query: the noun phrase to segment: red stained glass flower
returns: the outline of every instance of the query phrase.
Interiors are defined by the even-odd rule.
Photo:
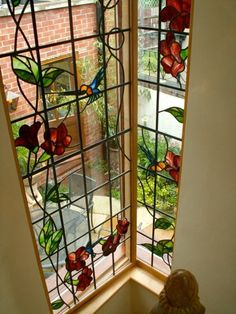
[[[120,234],[115,234],[117,235],[110,235],[107,239],[106,241],[102,246],[103,255],[106,256],[107,256],[112,253],[116,251],[117,246],[120,244],[120,240],[121,236]]]
[[[65,148],[69,146],[71,142],[72,138],[71,137],[68,133],[67,129],[64,123],[62,123],[57,127],[59,128],[50,128],[49,131],[44,133],[44,137],[45,141],[41,145],[41,146],[48,154],[53,155],[61,155],[65,152]]]
[[[66,259],[66,269],[71,272],[72,271],[77,270],[77,271],[85,267],[85,260],[87,260],[89,256],[89,253],[86,252],[85,247],[81,247],[74,252],[69,253]]]
[[[170,21],[169,28],[173,31],[183,32],[185,28],[189,28],[190,26],[190,18],[191,0],[167,0],[166,3],[166,7],[161,11],[160,16],[162,22],[165,22]]]
[[[179,155],[175,155],[173,152],[169,151],[168,150],[166,157],[166,170],[174,180],[178,183],[179,181],[179,175],[181,163],[181,156]]]
[[[38,150],[39,143],[38,140],[38,132],[40,128],[42,123],[38,121],[36,122],[30,126],[26,125],[22,125],[19,130],[19,136],[16,140],[15,138],[15,146],[22,146],[30,150],[31,151],[36,152],[36,150]]]
[[[185,69],[185,65],[183,60],[182,59],[180,54],[181,52],[181,46],[179,43],[175,41],[175,37],[173,33],[172,32],[168,32],[166,36],[166,39],[161,41],[160,44],[160,52],[163,56],[162,60],[161,58],[161,63],[165,72],[170,74],[174,77],[175,77]]]
[[[78,276],[78,278],[79,282],[77,286],[77,291],[84,291],[90,284],[92,280],[92,270],[86,266],[86,267],[83,268],[82,272],[83,273]]]
[[[118,220],[118,225],[117,223],[116,227],[118,234],[123,235],[121,234],[126,234],[128,230],[129,224],[129,220],[128,222],[127,218],[123,218],[122,220]]]

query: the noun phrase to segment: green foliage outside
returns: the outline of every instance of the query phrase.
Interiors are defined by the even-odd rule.
[[[138,56],[138,65],[139,73],[150,76],[154,78],[156,78],[158,66],[157,68],[157,52],[154,50],[142,50],[142,48],[140,48]],[[160,74],[162,79],[165,79],[166,74],[161,64],[160,65]]]
[[[138,96],[141,96],[149,102],[151,99],[151,92],[149,88],[144,87],[140,85],[138,85]]]
[[[156,196],[156,209],[169,214],[175,216],[175,211],[177,204],[177,186],[175,183],[161,177],[157,175]],[[137,196],[138,201],[144,202],[148,205],[153,207],[154,203],[154,194],[155,176],[150,172],[147,179],[147,171],[142,169],[138,168],[138,175],[140,182],[138,179]],[[158,141],[158,161],[165,160],[165,156],[167,148],[166,142],[163,136],[159,136]],[[144,136],[145,142],[147,146],[151,152],[154,157],[155,155],[155,138],[151,137],[149,131],[144,131]],[[140,148],[138,151],[138,165],[146,168],[147,169],[150,164],[150,162],[144,152]],[[141,134],[139,134],[138,139],[138,145],[144,145],[143,138]],[[179,153],[179,147],[171,147],[171,151],[175,153]],[[169,177],[167,172],[163,171],[162,173]],[[138,204],[142,207],[144,205]]]
[[[112,198],[114,198],[118,200],[120,200],[120,191],[119,187],[112,186],[111,193]]]
[[[56,90],[51,89],[50,92],[53,94],[50,94],[46,95],[46,100],[47,106],[48,108],[69,102],[75,100],[75,96],[61,95],[56,93],[60,92],[64,92],[66,91],[64,88],[60,87]],[[60,107],[48,112],[49,119],[56,119],[58,114],[58,118],[67,116],[71,116],[75,114],[76,110],[76,102],[69,103],[71,104],[60,106]]]
[[[169,183],[164,179],[160,177],[158,177],[156,189],[156,209],[168,214],[175,215],[175,209],[177,205],[177,188],[175,183]],[[144,202],[144,195],[142,194],[145,194],[145,203],[150,206],[154,206],[154,192],[153,194],[154,188],[154,177],[149,177],[148,182],[148,183],[144,180],[142,180],[144,191],[143,190],[141,184],[138,182],[137,198],[139,202],[140,201]],[[139,205],[142,206],[144,205]]]
[[[142,52],[142,50],[141,49],[141,54],[139,54],[139,60],[140,66],[143,71],[142,72],[149,75],[155,75],[157,71],[157,55],[156,51],[149,50],[149,51],[146,50]]]
[[[158,7],[159,3],[159,0],[139,0],[139,7],[144,8],[149,8],[153,7],[154,8]]]

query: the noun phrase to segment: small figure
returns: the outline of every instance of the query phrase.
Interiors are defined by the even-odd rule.
[[[159,299],[159,303],[155,305],[150,314],[204,314],[205,310],[204,306],[200,303],[198,295],[198,285],[196,280],[194,276],[187,270],[180,269],[174,271],[168,278],[164,287],[160,294]]]

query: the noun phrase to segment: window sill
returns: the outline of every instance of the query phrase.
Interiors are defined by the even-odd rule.
[[[69,312],[75,314],[79,313],[82,314],[90,314],[95,313],[107,302],[125,285],[128,281],[133,280],[144,288],[151,292],[158,297],[160,293],[164,286],[165,277],[161,275],[157,272],[155,270],[151,270],[151,272],[149,272],[144,264],[138,261],[135,265],[131,265],[124,271],[110,282],[104,287],[100,287],[102,288],[97,290],[96,298],[93,294],[93,299],[87,300],[82,301],[80,307]]]

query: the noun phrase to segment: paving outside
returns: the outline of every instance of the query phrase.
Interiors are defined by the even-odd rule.
[[[110,221],[100,225],[101,223],[110,217],[109,197],[105,196],[94,196],[93,222],[95,227],[99,225],[101,226],[95,229],[95,234],[93,234],[93,237],[97,238],[97,235],[104,236],[110,233],[109,228],[110,230]],[[152,237],[152,231],[153,217],[150,215],[145,207],[137,207],[137,225],[138,225],[137,229],[148,236]],[[159,230],[155,230],[155,240],[170,239],[173,234],[173,230],[163,230],[157,229]],[[112,207],[113,215],[120,211],[120,202],[112,197]],[[113,225],[117,223],[117,219],[115,217],[114,220]],[[160,215],[156,214],[156,218],[160,218]]]
[[[110,221],[105,221],[110,218],[110,200],[108,196],[101,196],[97,195],[93,197],[93,210],[91,214],[90,213],[90,218],[91,226],[92,224],[95,228],[94,232],[92,234],[92,240],[96,241],[99,236],[106,236],[110,234]],[[120,203],[117,199],[113,198],[112,199],[112,214],[114,215],[120,211]],[[84,214],[84,210],[79,208],[72,205],[72,209],[78,211],[83,214]],[[117,220],[115,217],[113,220],[113,225],[117,225]]]

